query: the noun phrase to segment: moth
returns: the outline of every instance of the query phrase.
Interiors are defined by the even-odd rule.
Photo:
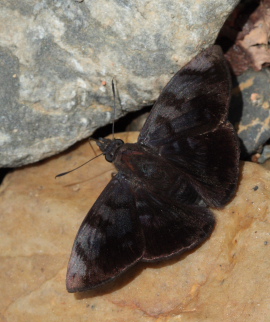
[[[105,188],[83,221],[75,239],[67,271],[66,285],[69,292],[84,291],[98,287],[116,278],[140,261],[151,262],[165,260],[190,250],[202,244],[211,234],[215,225],[215,219],[209,207],[222,207],[232,199],[237,187],[239,172],[239,150],[238,139],[233,127],[227,119],[231,85],[229,72],[220,47],[212,46],[198,55],[179,71],[175,75],[163,90],[155,104],[139,135],[138,142],[134,144],[125,143],[119,139],[99,139],[98,145],[108,162],[112,162],[118,171]]]

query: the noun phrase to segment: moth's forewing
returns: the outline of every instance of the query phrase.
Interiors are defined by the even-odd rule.
[[[139,143],[153,150],[153,153],[160,155],[177,168],[187,178],[189,182],[208,205],[218,207],[225,205],[234,195],[238,183],[239,171],[239,148],[238,139],[232,126],[227,120],[231,83],[226,62],[219,46],[213,46],[198,55],[175,75],[165,88],[158,99],[141,132],[139,139]]]
[[[94,288],[112,280],[140,260],[143,254],[144,248],[144,238],[135,205],[135,201],[129,184],[118,173],[106,187],[93,206],[85,218],[79,230],[74,243],[68,267],[66,285],[69,292],[85,291]]]
[[[177,140],[182,137],[188,137],[211,131],[227,119],[229,101],[230,101],[231,80],[225,59],[219,46],[212,46],[195,57],[190,62],[177,72],[163,90],[155,104],[141,131],[138,141],[143,144],[154,148]]]

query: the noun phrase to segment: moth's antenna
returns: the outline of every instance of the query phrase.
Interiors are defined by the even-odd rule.
[[[116,116],[116,107],[115,100],[116,102],[115,86],[114,79],[112,79],[112,85],[113,97],[114,101],[113,108],[114,112],[113,110],[113,116],[112,131],[112,138],[114,141],[114,127]]]
[[[92,140],[96,142],[97,142],[99,141],[95,139],[90,137],[88,140],[90,146],[94,154],[97,155],[96,152],[91,143],[91,139]]]
[[[98,155],[89,160],[81,165],[69,171],[61,173],[55,176],[55,178],[62,176],[63,176],[72,172],[80,168],[91,161],[104,154],[105,153],[102,153]]]

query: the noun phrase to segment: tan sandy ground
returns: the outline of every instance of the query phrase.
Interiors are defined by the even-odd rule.
[[[217,220],[217,226],[211,237],[199,248],[177,259],[158,264],[140,264],[110,285],[104,286],[102,289],[74,295],[66,292],[65,285],[66,268],[74,238],[82,220],[111,177],[113,166],[100,157],[83,168],[67,176],[55,180],[54,175],[75,167],[84,162],[92,156],[92,151],[87,142],[64,154],[44,162],[15,171],[7,176],[0,190],[0,266],[1,270],[0,279],[1,290],[0,297],[0,321],[17,322],[56,321],[103,321],[122,321],[163,322],[167,321],[204,322],[230,321],[239,322],[270,321],[270,227],[269,222],[270,172],[255,164],[249,163],[242,164],[240,185],[236,197],[222,210],[214,210]],[[135,142],[137,133],[117,135],[126,141]]]

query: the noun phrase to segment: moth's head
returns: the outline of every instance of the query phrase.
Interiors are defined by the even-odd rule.
[[[112,139],[99,138],[99,141],[98,139],[97,144],[102,152],[104,153],[105,157],[105,159],[109,162],[113,162],[115,158],[117,150],[125,143],[120,139],[116,139],[110,140]]]

